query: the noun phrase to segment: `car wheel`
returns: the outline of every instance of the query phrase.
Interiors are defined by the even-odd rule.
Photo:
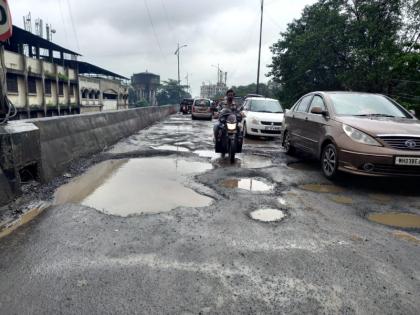
[[[333,179],[337,177],[338,173],[338,164],[339,162],[338,157],[337,150],[334,144],[329,144],[324,147],[324,148],[322,152],[321,160],[322,170],[326,178],[331,179]]]
[[[194,115],[190,116],[192,117],[192,120],[196,120],[195,116]]]
[[[289,132],[285,131],[284,139],[283,144],[284,150],[285,148],[285,153],[288,155],[293,155],[295,153],[295,149],[292,144],[291,141],[290,137]]]

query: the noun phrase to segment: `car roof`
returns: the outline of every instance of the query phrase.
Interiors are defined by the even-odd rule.
[[[245,100],[271,100],[278,101],[277,99],[262,97],[249,97]]]
[[[326,95],[333,94],[357,94],[374,95],[382,95],[384,94],[376,93],[363,92],[353,91],[315,91],[311,92],[304,95],[317,94],[322,94]]]

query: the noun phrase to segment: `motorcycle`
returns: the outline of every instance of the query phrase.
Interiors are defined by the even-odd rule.
[[[224,112],[222,111],[219,116],[219,127],[217,131],[215,142],[215,153],[221,153],[223,157],[225,154],[229,154],[229,160],[232,165],[235,161],[235,155],[242,152],[243,138],[243,132],[241,124],[242,118],[241,113],[233,113],[230,111]]]

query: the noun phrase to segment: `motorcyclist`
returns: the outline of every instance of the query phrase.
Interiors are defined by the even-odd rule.
[[[233,89],[229,89],[226,93],[226,102],[221,103],[219,106],[219,120],[215,123],[214,128],[214,138],[218,140],[218,131],[222,129],[220,128],[223,123],[220,121],[220,117],[221,118],[228,113],[237,113],[243,116],[243,113],[241,112],[241,108],[237,106],[237,105],[234,101],[235,93]]]

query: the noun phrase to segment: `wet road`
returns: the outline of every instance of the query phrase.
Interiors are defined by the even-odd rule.
[[[94,168],[61,188],[55,197],[56,204],[27,225],[0,241],[0,314],[204,314],[208,313],[327,314],[417,314],[420,307],[420,228],[395,228],[368,221],[368,217],[382,213],[397,213],[420,214],[420,194],[417,181],[367,179],[348,176],[333,184],[323,178],[316,163],[301,156],[294,158],[286,157],[275,140],[250,139],[233,167],[212,152],[211,122],[190,120],[187,116],[176,115],[121,142],[85,164]],[[413,216],[391,222],[407,227],[418,218]],[[264,222],[274,217],[280,221]]]

